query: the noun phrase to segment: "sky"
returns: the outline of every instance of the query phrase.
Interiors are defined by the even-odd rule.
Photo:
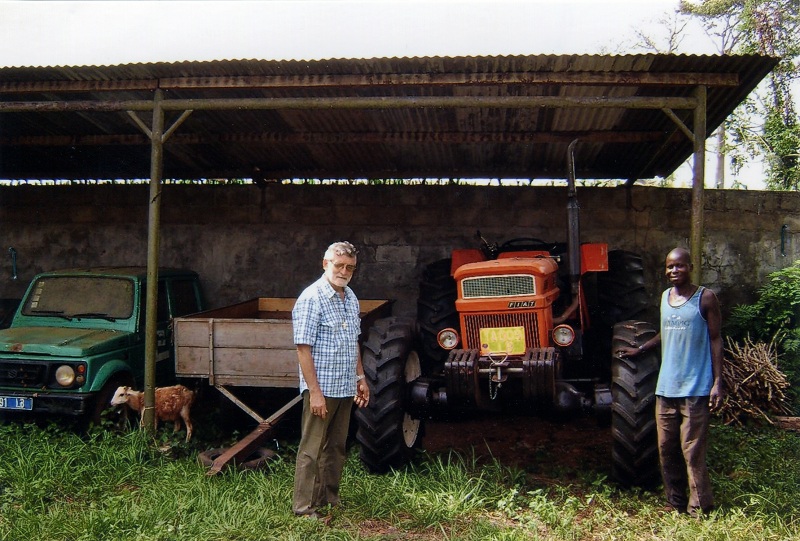
[[[679,0],[358,0],[92,1],[0,0],[0,66],[110,65],[123,63],[239,59],[310,59],[421,56],[443,56],[612,53],[625,52],[626,43],[635,41],[635,28],[659,28],[652,23],[675,8]],[[688,53],[714,53],[713,43],[699,29],[683,45]]]

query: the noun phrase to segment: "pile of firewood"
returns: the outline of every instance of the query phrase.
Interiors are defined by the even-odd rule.
[[[793,414],[785,392],[789,386],[789,382],[777,366],[777,353],[773,343],[754,343],[748,339],[741,345],[728,338],[723,366],[722,375],[726,395],[722,406],[717,412],[726,424],[742,424],[747,419],[764,420],[773,425],[772,416]]]

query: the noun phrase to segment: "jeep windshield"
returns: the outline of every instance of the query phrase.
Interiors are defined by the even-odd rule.
[[[49,276],[38,279],[31,289],[22,311],[26,316],[54,317],[70,319],[77,318],[97,318],[111,321],[132,317],[134,301],[134,285],[131,280],[120,278],[89,276]]]

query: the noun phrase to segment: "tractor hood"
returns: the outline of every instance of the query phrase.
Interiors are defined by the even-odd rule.
[[[110,350],[120,348],[131,337],[130,333],[114,330],[48,327],[21,327],[0,330],[0,354],[9,352],[16,353],[47,355],[63,357],[81,357],[98,354]]]

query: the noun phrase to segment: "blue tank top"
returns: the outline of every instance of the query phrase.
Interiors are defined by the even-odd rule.
[[[657,383],[656,395],[671,398],[678,398],[700,396],[709,396],[713,383],[713,374],[710,341],[707,322],[701,314],[700,301],[704,289],[701,285],[689,300],[678,306],[670,306],[669,301],[670,288],[663,292],[661,302],[661,334],[662,362]]]

